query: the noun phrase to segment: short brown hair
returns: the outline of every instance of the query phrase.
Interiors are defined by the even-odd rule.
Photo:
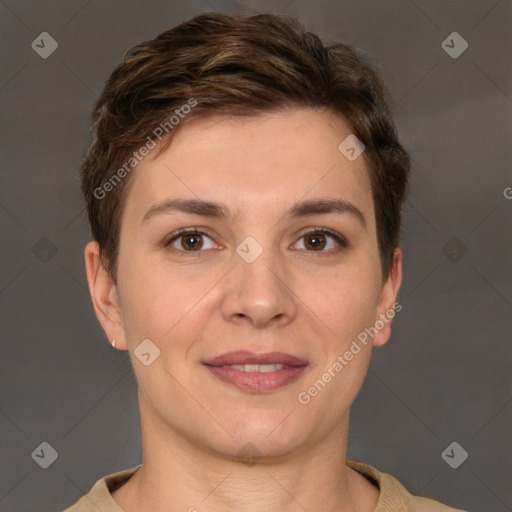
[[[81,167],[82,189],[85,199],[93,238],[98,242],[105,267],[115,283],[122,207],[130,184],[128,161],[135,166],[134,152],[150,142],[161,127],[170,127],[159,146],[159,152],[169,146],[173,132],[170,119],[180,117],[178,129],[192,119],[209,115],[253,115],[296,107],[328,110],[342,116],[365,147],[363,155],[369,172],[375,209],[379,252],[383,276],[387,277],[391,268],[394,248],[399,245],[402,207],[406,195],[410,162],[409,154],[400,144],[388,105],[391,98],[380,70],[371,64],[352,46],[340,43],[325,46],[317,35],[305,31],[302,21],[285,15],[260,14],[251,16],[203,13],[128,50],[108,80],[93,109],[93,126],[94,138]],[[195,105],[186,111],[184,105]]]

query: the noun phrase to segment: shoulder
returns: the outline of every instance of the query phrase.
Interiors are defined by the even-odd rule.
[[[97,512],[100,510],[107,512],[122,512],[122,510],[112,497],[111,492],[118,488],[129,480],[141,466],[139,466],[112,474],[98,480],[93,486],[90,491],[70,507],[64,510],[64,512]]]
[[[352,461],[347,461],[346,465],[364,476],[380,489],[380,494],[378,503],[375,512],[390,512],[400,510],[403,512],[466,512],[460,509],[456,509],[431,499],[412,495],[399,481],[390,474],[382,472],[371,466],[363,463]]]

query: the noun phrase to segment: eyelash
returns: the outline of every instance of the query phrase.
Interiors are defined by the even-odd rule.
[[[344,236],[334,231],[324,228],[313,228],[300,235],[299,240],[308,235],[317,234],[323,234],[332,237],[339,245],[338,249],[322,250],[318,251],[310,250],[306,250],[306,252],[329,255],[347,248],[349,244]],[[184,228],[174,233],[164,242],[164,246],[169,250],[173,252],[185,254],[188,256],[198,256],[206,250],[190,251],[184,250],[171,247],[171,244],[181,236],[188,234],[203,235],[211,239],[213,238],[205,232],[197,228]]]

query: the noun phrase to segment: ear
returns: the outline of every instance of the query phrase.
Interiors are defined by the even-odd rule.
[[[402,281],[402,252],[400,248],[395,248],[393,255],[393,261],[389,276],[383,284],[377,307],[376,327],[378,327],[378,332],[373,338],[373,346],[382,346],[389,340],[391,333],[391,322],[396,313],[402,309],[402,305],[395,301]]]
[[[122,350],[127,350],[126,338],[121,316],[116,286],[108,274],[103,265],[101,260],[98,243],[95,241],[91,241],[86,246],[84,254],[86,271],[89,289],[96,315],[110,343],[115,339],[115,348]]]

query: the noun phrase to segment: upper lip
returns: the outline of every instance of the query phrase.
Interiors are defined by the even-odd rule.
[[[298,367],[307,365],[307,362],[300,358],[292,355],[280,352],[255,353],[247,351],[235,351],[223,354],[203,362],[203,364],[214,366],[242,365],[249,364],[256,364],[260,365],[267,364],[282,364],[282,365]]]

